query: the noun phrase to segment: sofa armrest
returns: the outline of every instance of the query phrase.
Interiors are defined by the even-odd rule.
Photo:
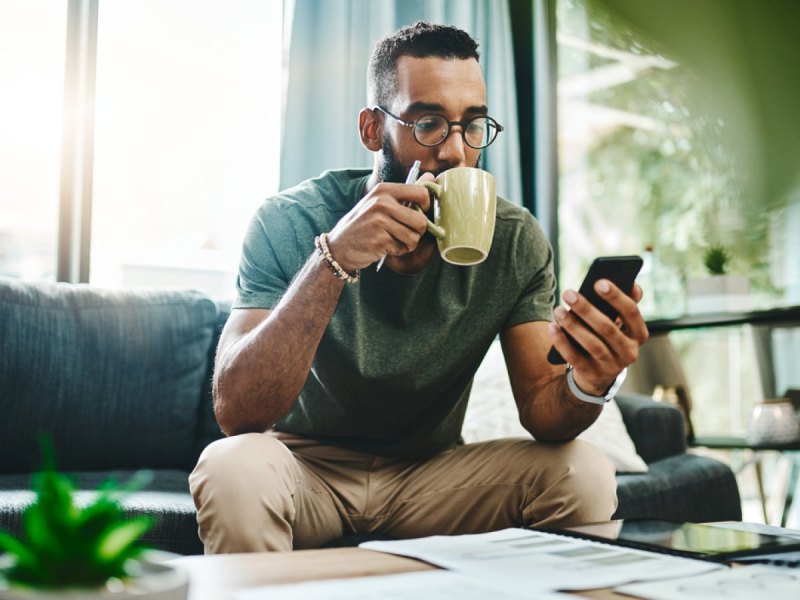
[[[685,452],[687,447],[684,422],[681,412],[674,406],[661,402],[656,402],[650,396],[635,394],[617,394],[616,399],[627,430],[636,448],[637,453],[648,463]]]

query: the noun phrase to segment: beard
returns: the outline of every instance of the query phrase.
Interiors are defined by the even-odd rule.
[[[384,182],[395,183],[404,183],[410,168],[405,166],[398,160],[390,142],[388,136],[385,132],[382,138],[382,155],[383,159],[380,171],[380,180]]]
[[[405,165],[398,160],[390,141],[388,135],[384,132],[381,145],[383,161],[380,170],[380,180],[384,182],[395,183],[405,183],[411,165]],[[446,164],[442,164],[435,170],[431,171],[435,177],[445,171],[458,166],[457,164],[450,165]],[[477,167],[480,163],[481,154],[479,155],[473,167]]]

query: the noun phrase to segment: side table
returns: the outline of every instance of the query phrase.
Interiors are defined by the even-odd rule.
[[[287,552],[275,552],[198,556],[186,556],[166,561],[170,565],[183,569],[190,574],[189,600],[232,600],[238,592],[263,586],[316,580],[396,574],[416,571],[438,569],[432,565],[414,559],[357,548],[332,548]],[[621,595],[608,588],[567,593],[576,598],[587,598],[593,600],[620,600],[630,597]]]
[[[711,449],[741,451],[749,451],[750,457],[739,468],[734,471],[738,474],[752,463],[755,469],[757,482],[765,523],[769,524],[766,495],[764,490],[762,460],[765,452],[779,452],[790,461],[790,468],[786,483],[786,488],[780,522],[780,527],[786,527],[787,521],[793,502],[797,485],[800,478],[800,441],[787,444],[749,444],[745,438],[730,436],[700,436],[692,440],[691,445],[695,447],[703,447]]]

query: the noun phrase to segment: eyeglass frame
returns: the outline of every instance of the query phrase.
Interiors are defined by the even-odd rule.
[[[438,113],[427,113],[412,121],[407,121],[395,115],[383,107],[377,105],[371,108],[374,111],[379,111],[392,118],[401,125],[412,130],[412,136],[416,142],[424,147],[432,148],[440,145],[448,139],[452,131],[452,127],[456,125],[460,126],[460,133],[465,144],[471,148],[477,150],[481,150],[491,145],[497,138],[498,134],[506,129],[493,118],[487,115],[478,115],[464,121],[449,121],[445,115]],[[441,117],[447,124],[447,134],[438,142],[434,144],[427,144],[423,143],[417,138],[416,131],[416,124],[422,119],[433,116]],[[496,128],[495,136],[484,146],[476,147],[469,143],[466,138],[466,125],[477,119],[487,119],[491,121]]]

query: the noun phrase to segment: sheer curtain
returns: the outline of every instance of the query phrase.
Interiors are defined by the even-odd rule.
[[[372,167],[372,155],[361,146],[358,133],[358,111],[366,105],[366,69],[371,49],[379,39],[404,25],[423,20],[457,26],[468,32],[478,41],[482,67],[485,75],[490,112],[506,129],[484,154],[482,166],[497,176],[499,194],[520,205],[522,199],[517,115],[510,19],[507,2],[495,0],[296,0],[286,5],[291,12],[291,28],[288,46],[288,72],[282,144],[280,185],[282,189],[332,168]]]

